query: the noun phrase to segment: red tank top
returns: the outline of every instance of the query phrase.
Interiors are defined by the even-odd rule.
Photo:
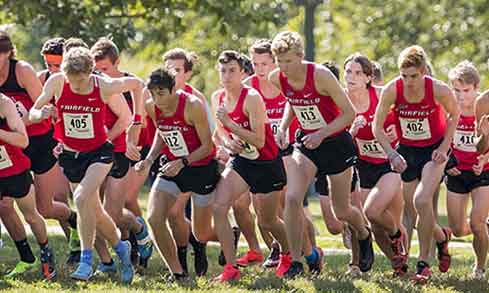
[[[453,154],[456,158],[458,162],[457,168],[461,170],[472,171],[472,166],[478,163],[477,157],[480,155],[476,149],[475,117],[476,116],[462,116],[461,114],[453,139],[452,144],[452,148]],[[484,171],[489,170],[489,163],[484,166]]]
[[[372,127],[376,108],[378,104],[378,99],[375,87],[369,87],[369,107],[364,113],[357,113],[357,117],[363,116],[366,122],[366,125],[358,130],[355,140],[359,156],[360,159],[374,164],[382,164],[388,162],[388,158],[381,145],[374,136]],[[384,129],[395,124],[393,111],[390,111],[384,124]],[[397,140],[390,143],[393,147],[397,144]]]
[[[278,155],[278,147],[276,143],[269,123],[265,123],[265,145],[260,149],[243,141],[244,149],[239,155],[244,158],[252,160],[259,160],[263,161],[276,159]],[[243,110],[245,101],[250,89],[249,87],[243,87],[235,107],[234,110],[228,113],[230,118],[241,127],[251,131],[249,117],[246,116]],[[219,105],[223,105],[223,100],[226,92],[222,91],[219,97]],[[225,131],[232,137],[237,138],[228,128],[224,127]]]
[[[433,91],[433,80],[429,77],[425,75],[425,96],[421,102],[417,103],[410,103],[405,99],[403,82],[401,78],[396,79],[396,99],[394,107],[396,118],[396,125],[400,131],[400,144],[409,146],[422,147],[433,145],[442,139],[444,135],[446,127],[446,118],[441,105],[436,103]]]
[[[98,77],[91,75],[94,84],[92,93],[85,95],[74,93],[71,89],[69,83],[65,81],[61,95],[56,102],[58,114],[58,119],[55,126],[56,136],[61,142],[71,149],[81,152],[88,152],[97,149],[107,141],[107,134],[105,126],[106,106],[101,97],[100,89],[98,83]]]
[[[20,174],[26,171],[31,167],[31,163],[29,159],[23,152],[21,148],[8,144],[0,138],[0,178],[3,178]],[[10,129],[5,118],[0,118],[0,129],[7,131],[10,131]]]
[[[261,95],[265,104],[268,118],[275,138],[277,139],[276,135],[277,135],[281,120],[284,114],[285,107],[286,103],[286,99],[281,92],[276,97],[272,98],[267,98],[261,90],[258,77],[255,75],[252,76],[251,83],[252,87],[258,91]],[[289,128],[287,135],[287,139],[290,145],[295,142],[295,134],[299,127],[299,124],[297,118],[294,118]]]
[[[163,152],[171,162],[179,158],[188,156],[202,145],[195,127],[186,123],[184,115],[186,102],[189,96],[186,92],[182,91],[177,93],[178,97],[178,102],[176,110],[172,116],[166,117],[164,116],[157,106],[155,106],[155,112],[158,129],[158,133],[163,139],[166,146]],[[215,146],[210,155],[200,160],[192,163],[191,166],[202,166],[207,165],[212,161],[215,156]]]
[[[279,78],[282,90],[288,101],[290,103],[299,122],[299,128],[306,134],[314,132],[320,128],[324,127],[340,115],[340,110],[334,102],[331,97],[319,94],[315,86],[314,78],[315,64],[311,63],[307,63],[306,78],[305,84],[303,89],[297,90],[290,85],[286,76],[280,71]],[[332,135],[334,136],[345,130],[343,129]]]
[[[114,145],[114,152],[123,153],[126,151],[126,133],[124,130],[121,134],[112,140],[112,144]],[[111,109],[107,106],[105,117],[105,126],[109,129],[111,129],[117,121],[118,117]]]
[[[10,97],[15,104],[18,113],[21,118],[28,116],[29,111],[34,104],[26,89],[20,86],[17,80],[16,73],[16,68],[17,60],[9,60],[9,70],[8,75],[6,80],[0,87],[0,92],[9,97]],[[43,135],[49,132],[52,127],[51,124],[51,119],[46,119],[38,123],[28,125],[26,128],[28,136],[36,136]]]

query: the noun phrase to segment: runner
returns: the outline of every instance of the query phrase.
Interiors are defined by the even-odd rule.
[[[372,85],[376,86],[383,87],[385,83],[384,82],[384,76],[382,68],[382,65],[378,62],[374,62],[376,61],[372,62],[373,67],[372,84]]]
[[[30,162],[28,157],[20,150],[27,147],[29,143],[27,132],[22,120],[18,114],[14,102],[7,96],[0,93],[0,198],[7,197],[13,198],[17,204],[26,221],[30,227],[40,248],[41,271],[44,278],[51,281],[56,275],[55,260],[53,252],[48,243],[48,239],[45,221],[41,215],[37,211],[32,177],[30,173]],[[16,242],[16,246],[23,243],[24,247],[19,249],[24,251],[24,258],[8,276],[12,277],[18,275],[14,272],[20,273],[29,269],[29,267],[34,265],[35,260],[25,238],[20,243]]]
[[[57,143],[53,137],[53,128],[50,120],[46,120],[39,123],[29,123],[28,118],[28,112],[41,92],[42,86],[32,66],[24,61],[15,59],[15,47],[11,41],[10,36],[4,32],[0,32],[0,72],[5,78],[0,80],[0,92],[11,98],[15,103],[18,113],[26,125],[27,132],[29,136],[29,146],[23,150],[31,162],[31,170],[34,174],[34,183],[37,208],[43,217],[49,219],[56,219],[62,222],[67,222],[71,229],[70,234],[70,255],[68,259],[68,264],[76,263],[79,259],[79,252],[78,234],[76,230],[76,223],[77,215],[66,203],[53,200],[57,197],[62,198],[67,196],[67,182],[53,154],[53,149]]]
[[[57,73],[61,71],[61,65],[62,61],[63,51],[65,40],[64,38],[54,38],[46,41],[43,45],[41,51],[46,68],[46,69],[41,71],[37,73],[37,75],[43,85],[44,85],[47,79],[53,74]]]
[[[295,115],[300,122],[300,133],[297,139],[298,144],[292,155],[292,163],[288,169],[288,176],[289,184],[286,192],[285,203],[285,218],[288,241],[291,247],[293,262],[286,276],[292,278],[304,273],[303,266],[300,261],[302,242],[302,228],[304,224],[304,216],[302,208],[302,203],[307,186],[313,181],[316,176],[328,176],[331,183],[331,192],[333,208],[338,219],[349,223],[359,233],[360,257],[360,270],[365,271],[370,270],[374,259],[371,234],[362,216],[362,212],[350,204],[350,187],[352,168],[356,160],[356,153],[351,136],[345,129],[354,119],[354,110],[345,93],[332,73],[320,65],[303,61],[303,45],[301,37],[297,33],[285,31],[278,34],[272,42],[272,51],[280,68],[271,73],[270,79],[284,94],[287,98],[289,106],[286,110],[279,129],[280,144],[282,148],[287,145],[285,134]],[[318,259],[322,262],[322,254],[314,250],[311,256],[305,256],[309,263]]]
[[[188,276],[188,271],[183,268],[177,254],[175,239],[167,228],[166,222],[173,205],[177,202],[177,198],[182,194],[189,193],[193,196],[193,208],[192,227],[196,237],[201,243],[217,240],[212,228],[212,204],[214,196],[214,190],[220,177],[217,168],[217,163],[214,159],[215,151],[212,141],[204,103],[197,97],[175,88],[175,77],[166,69],[159,69],[152,72],[147,85],[152,95],[152,100],[146,103],[146,110],[158,128],[152,147],[146,159],[136,165],[136,170],[143,171],[150,167],[159,154],[164,151],[160,164],[161,168],[158,177],[152,187],[148,204],[149,215],[148,219],[160,254],[172,272],[174,280],[181,280]]]
[[[416,270],[413,281],[418,282],[425,282],[429,279],[431,272],[428,260],[432,238],[436,238],[438,251],[439,269],[441,273],[449,270],[451,258],[447,248],[451,235],[450,229],[440,227],[436,222],[433,210],[433,199],[434,193],[441,180],[448,156],[449,149],[460,114],[454,95],[448,86],[439,80],[426,76],[426,54],[420,46],[412,46],[403,50],[400,55],[398,61],[400,76],[387,84],[382,93],[374,121],[374,135],[386,153],[394,171],[401,173],[401,178],[403,182],[403,193],[405,205],[412,205],[419,216],[417,227],[420,249]],[[401,132],[399,139],[400,144],[396,151],[391,147],[389,139],[384,132],[384,124],[392,106],[394,106],[395,120],[396,126]]]
[[[121,231],[123,239],[129,239],[128,231],[133,234],[136,240],[134,244],[137,248],[140,257],[140,261],[146,264],[152,254],[153,246],[144,220],[141,216],[136,218],[132,212],[124,208],[125,202],[125,194],[131,183],[127,175],[130,168],[135,162],[126,157],[126,135],[125,131],[131,121],[131,110],[129,105],[133,106],[134,104],[132,92],[124,92],[122,97],[126,100],[122,103],[109,104],[106,113],[105,122],[108,130],[107,135],[108,139],[114,146],[114,163],[103,186],[102,192],[104,200],[103,204],[104,208],[114,221]],[[96,70],[112,78],[119,78],[133,75],[121,71],[117,68],[120,62],[119,50],[115,44],[110,40],[106,38],[101,38],[91,47],[91,52],[95,60],[95,66]],[[100,236],[96,238],[96,247],[101,260],[96,270],[102,272],[109,272],[116,271],[116,267],[115,263],[112,259],[105,243],[105,239]]]
[[[347,93],[356,111],[356,118],[350,130],[350,134],[354,137],[359,157],[356,167],[360,178],[360,207],[364,207],[366,217],[371,222],[376,241],[387,257],[391,260],[392,266],[396,275],[403,275],[407,270],[407,251],[404,245],[406,236],[401,226],[402,203],[401,184],[401,177],[391,169],[387,156],[380,145],[375,139],[372,130],[372,123],[380,94],[381,88],[372,86],[373,68],[372,64],[366,56],[356,53],[347,57],[344,64],[344,76]],[[384,126],[384,130],[387,134],[394,124],[393,113],[391,113]],[[394,129],[394,135],[390,134],[391,146],[395,147],[397,143],[397,136]]]
[[[35,122],[47,119],[56,114],[56,134],[63,146],[63,151],[59,157],[63,171],[71,183],[75,201],[80,218],[78,222],[82,249],[80,264],[71,277],[80,280],[89,280],[93,273],[92,264],[93,260],[92,253],[96,230],[109,241],[121,260],[121,278],[124,283],[131,283],[133,276],[133,269],[130,259],[130,243],[126,241],[121,241],[114,223],[102,207],[99,195],[99,188],[112,167],[113,155],[113,145],[108,141],[105,126],[105,108],[107,103],[113,110],[113,105],[121,105],[124,101],[120,94],[126,91],[133,91],[134,95],[141,95],[142,83],[139,79],[131,77],[112,79],[107,79],[101,76],[93,75],[94,61],[88,49],[81,47],[70,49],[63,57],[62,73],[55,74],[48,81],[44,87],[41,95],[36,101],[30,113],[30,120]],[[54,95],[56,109],[49,103]],[[142,123],[134,120],[133,124]]]
[[[254,90],[242,85],[241,79],[244,68],[240,54],[234,51],[223,51],[218,58],[218,67],[221,85],[225,88],[212,98],[218,121],[216,130],[216,134],[227,150],[233,157],[222,174],[222,179],[217,187],[214,208],[214,224],[226,261],[223,273],[216,278],[220,281],[225,282],[240,279],[240,272],[236,265],[235,256],[236,252],[233,243],[233,233],[227,216],[230,208],[235,200],[246,191],[250,190],[253,197],[259,198],[260,206],[256,209],[258,219],[280,244],[282,253],[286,257],[288,253],[288,244],[286,239],[284,223],[278,216],[278,212],[280,204],[280,192],[286,184],[285,171],[282,159],[279,156],[278,151],[269,122],[267,121],[265,105],[259,93]],[[277,268],[277,273],[287,270],[288,262],[283,261]]]
[[[488,249],[488,238],[486,220],[489,210],[489,202],[486,197],[489,192],[489,167],[487,154],[481,155],[476,151],[475,138],[475,101],[479,92],[480,76],[478,71],[473,64],[468,61],[463,61],[449,71],[448,76],[461,110],[461,115],[457,126],[452,144],[453,154],[458,162],[457,166],[447,170],[446,184],[447,188],[447,208],[449,225],[456,237],[461,237],[473,234],[473,248],[476,255],[472,278],[480,280],[484,279],[485,267]],[[466,212],[470,193],[472,205],[469,221]]]

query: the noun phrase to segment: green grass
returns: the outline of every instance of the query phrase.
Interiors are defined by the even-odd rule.
[[[148,269],[136,276],[134,282],[129,286],[125,286],[119,283],[117,276],[105,277],[97,276],[89,283],[72,281],[69,277],[70,269],[62,265],[66,256],[67,246],[66,241],[62,235],[51,235],[50,242],[55,248],[59,262],[57,282],[48,282],[41,280],[38,272],[31,273],[16,280],[8,280],[0,278],[0,290],[8,292],[42,292],[65,291],[134,292],[138,291],[159,292],[173,291],[226,292],[232,291],[247,292],[255,291],[280,292],[411,292],[489,292],[489,283],[485,281],[476,281],[469,279],[473,262],[473,254],[470,248],[456,248],[451,249],[453,257],[452,267],[449,273],[440,274],[436,266],[436,261],[432,261],[434,275],[429,284],[422,286],[412,285],[408,279],[393,278],[389,263],[385,257],[378,256],[372,271],[358,279],[353,279],[346,275],[347,266],[349,262],[349,254],[327,254],[325,258],[325,268],[322,274],[316,278],[305,277],[295,280],[285,281],[275,277],[272,271],[267,271],[259,267],[246,268],[242,270],[242,280],[230,285],[215,284],[211,279],[220,273],[221,268],[217,263],[218,247],[214,245],[208,247],[210,266],[207,277],[192,279],[188,284],[178,285],[167,283],[168,272],[162,259],[156,254],[151,260]],[[322,220],[318,200],[312,199],[310,207],[314,216],[314,221],[318,230],[318,244],[325,249],[343,249],[341,238],[328,233]],[[12,242],[4,237],[6,246],[0,250],[0,271],[2,275],[14,266],[17,260],[17,254]],[[446,224],[446,213],[444,192],[443,190],[439,208],[440,214],[440,222]],[[414,268],[416,259],[412,257],[410,261],[410,270]],[[31,236],[30,241],[37,255],[38,251]],[[413,246],[412,256],[417,255],[417,246]],[[471,238],[467,237],[456,241],[470,242]],[[192,259],[189,253],[189,267],[193,266]],[[147,203],[144,195],[141,202],[143,206]],[[245,247],[240,246],[240,253],[245,252]],[[49,225],[56,225],[54,221],[49,221]]]

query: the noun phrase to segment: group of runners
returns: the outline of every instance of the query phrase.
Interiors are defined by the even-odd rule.
[[[369,271],[374,263],[373,240],[391,262],[394,275],[401,277],[408,273],[408,260],[413,229],[418,230],[419,256],[412,278],[415,282],[425,283],[432,274],[429,258],[435,245],[439,271],[448,272],[451,262],[448,244],[452,236],[460,237],[472,234],[475,257],[473,278],[483,279],[488,247],[487,222],[489,203],[484,197],[489,190],[489,93],[480,93],[480,76],[472,62],[463,61],[449,71],[448,85],[432,76],[428,58],[421,46],[411,46],[401,52],[398,59],[399,76],[384,85],[380,65],[358,52],[347,57],[342,67],[344,84],[340,84],[340,69],[333,63],[318,64],[305,61],[303,43],[299,33],[287,31],[277,34],[272,40],[259,39],[249,49],[249,56],[230,50],[221,51],[217,60],[219,83],[209,102],[203,94],[189,84],[196,55],[178,47],[165,53],[158,68],[145,81],[119,69],[120,55],[116,44],[106,38],[99,39],[91,48],[81,39],[49,39],[41,50],[47,69],[37,73],[28,62],[15,59],[15,47],[6,31],[0,33],[0,217],[19,253],[20,261],[6,276],[15,277],[40,266],[44,279],[54,279],[62,251],[52,251],[44,219],[57,219],[65,232],[69,249],[66,264],[73,266],[71,278],[88,281],[95,273],[120,272],[121,282],[131,283],[136,267],[145,268],[155,248],[177,282],[188,278],[187,250],[190,244],[194,255],[194,269],[197,276],[205,276],[209,267],[205,248],[208,242],[218,242],[222,250],[218,260],[224,270],[216,279],[222,282],[239,280],[241,267],[257,264],[273,269],[278,277],[293,278],[306,273],[320,274],[323,269],[323,249],[316,244],[316,233],[306,202],[312,186],[319,195],[322,213],[327,229],[333,234],[342,234],[345,244],[352,252],[348,272],[354,277]],[[444,181],[447,187],[448,228],[440,226],[437,219],[439,185]],[[39,259],[34,256],[13,201],[17,205],[40,247]],[[145,220],[138,201],[141,186],[148,180],[152,181]],[[253,203],[257,225],[270,253],[266,259],[260,246],[249,206]],[[241,232],[248,243],[248,251],[237,259],[237,246]],[[93,268],[93,250],[98,253],[99,263]],[[228,217],[232,207],[236,224],[232,226]],[[467,209],[469,197],[473,204],[467,221]],[[119,260],[114,260],[108,245],[114,250]]]

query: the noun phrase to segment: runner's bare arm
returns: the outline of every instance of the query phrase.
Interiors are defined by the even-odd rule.
[[[52,100],[53,96],[57,99],[61,91],[63,85],[64,79],[62,73],[54,75],[49,79],[48,79],[42,90],[41,94],[36,99],[32,107],[29,112],[29,121],[33,123],[37,123],[46,118],[45,111],[43,115],[43,107],[50,107],[50,101]]]
[[[8,127],[10,128],[10,131],[0,129],[0,140],[8,144],[22,148],[26,148],[28,146],[29,142],[25,126],[17,112],[15,105],[12,100],[0,93],[0,116],[6,119]]]
[[[444,138],[441,144],[438,148],[442,153],[446,153],[449,149],[453,140],[453,137],[459,120],[460,114],[460,110],[457,103],[455,96],[452,90],[444,83],[440,81],[435,81],[434,88],[434,92],[436,101],[439,102],[444,109],[447,114],[447,129],[446,127]]]
[[[281,132],[286,132],[292,122],[294,117],[295,117],[295,113],[293,112],[292,108],[288,102],[287,103],[285,107],[284,112],[284,113],[281,120],[280,127],[279,127]],[[269,81],[277,87],[283,93],[279,80],[279,69],[277,68],[270,73],[268,77]]]
[[[489,91],[486,91],[480,95],[476,100],[475,107],[476,119],[477,143],[476,147],[478,152],[482,154],[486,153],[489,149]]]
[[[24,87],[29,95],[34,103],[41,93],[43,87],[35,71],[32,66],[28,63],[23,61],[19,61],[16,66],[16,75],[20,86]]]
[[[127,91],[131,91],[133,95],[134,106],[134,115],[142,115],[143,104],[142,91],[144,87],[142,80],[136,77],[128,77],[114,78],[102,77],[98,79],[100,81],[102,97],[109,97],[113,95],[120,94]]]
[[[334,75],[326,68],[318,66],[314,76],[314,81],[319,94],[331,96],[334,102],[340,110],[340,115],[330,122],[327,126],[320,130],[325,138],[351,125],[355,117],[355,110],[350,100]]]
[[[150,150],[146,158],[146,160],[148,160],[152,162],[159,156],[164,145],[164,142],[158,132],[158,128],[156,126],[156,130]],[[154,108],[154,104],[151,98],[145,101],[145,109],[154,124],[156,125],[156,117]]]
[[[197,134],[202,145],[196,149],[186,157],[189,163],[198,161],[208,156],[212,151],[213,145],[209,123],[206,112],[205,105],[201,100],[193,99],[191,98],[189,103],[185,110],[185,117],[188,117],[188,121],[195,127]]]
[[[390,144],[390,140],[384,131],[384,127],[385,121],[391,108],[395,102],[395,83],[391,82],[382,91],[380,97],[379,102],[376,109],[374,118],[373,123],[373,131],[375,137],[381,145],[384,150],[387,154],[394,152],[394,150]]]
[[[131,113],[129,109],[128,105],[124,98],[120,95],[115,95],[107,99],[107,105],[110,109],[117,117],[117,119],[112,128],[107,131],[108,140],[112,141],[123,133],[127,129],[131,122]]]

